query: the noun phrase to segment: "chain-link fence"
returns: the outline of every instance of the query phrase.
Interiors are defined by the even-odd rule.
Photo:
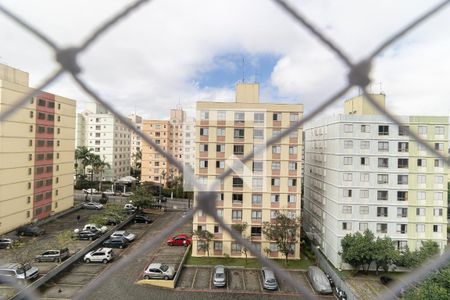
[[[134,2],[93,31],[82,44],[76,47],[62,48],[53,40],[20,17],[12,13],[0,4],[0,11],[17,24],[34,35],[54,51],[55,60],[60,66],[50,76],[33,91],[20,99],[10,108],[0,113],[0,122],[6,119],[20,107],[26,104],[30,98],[36,96],[51,83],[65,73],[70,74],[81,90],[94,99],[113,114],[134,133],[141,137],[143,141],[155,149],[176,168],[183,171],[183,165],[170,154],[165,151],[148,136],[137,130],[129,120],[108,103],[85,81],[79,76],[83,70],[78,61],[78,56],[96,42],[106,31],[110,30],[118,23],[150,1],[146,0],[139,0]],[[353,87],[358,87],[376,109],[394,123],[402,125],[398,118],[378,104],[366,89],[371,82],[369,75],[375,58],[398,40],[441,10],[448,4],[450,0],[444,1],[422,15],[384,41],[365,58],[357,62],[353,62],[345,52],[320,31],[304,16],[287,2],[283,0],[271,0],[282,10],[298,24],[304,28],[332,52],[346,65],[348,72],[346,86],[338,91],[331,97],[322,102],[319,107],[284,131],[268,140],[264,146],[268,147],[276,143],[316,116],[335,101],[343,96]],[[293,279],[276,264],[265,257],[248,241],[235,231],[217,215],[215,201],[208,200],[218,198],[214,186],[208,191],[199,192],[196,197],[196,206],[190,211],[188,216],[177,220],[163,231],[134,252],[116,263],[93,282],[86,286],[75,298],[83,299],[103,283],[109,276],[123,268],[129,260],[133,260],[144,255],[156,247],[175,229],[186,222],[200,209],[215,219],[215,221],[264,265],[273,269],[278,277],[287,282],[287,284],[301,292],[306,299],[315,299],[309,289]],[[392,286],[391,291],[381,295],[379,299],[394,299],[400,292],[402,288],[420,282],[426,278],[429,273],[442,266],[450,260],[450,249],[442,255],[433,259]],[[429,144],[414,132],[408,131],[409,136],[425,147],[433,155],[444,160],[448,166],[448,158]],[[241,160],[243,164],[252,159],[256,152],[265,150],[259,147]],[[26,297],[30,299],[37,299],[36,291],[26,290]],[[232,169],[228,169],[219,176],[219,180],[223,179],[232,174]],[[17,282],[9,281],[8,284],[21,289]],[[184,177],[193,177],[193,174],[184,173]]]

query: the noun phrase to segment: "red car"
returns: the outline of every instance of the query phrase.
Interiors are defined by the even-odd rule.
[[[187,246],[191,244],[192,240],[192,238],[185,234],[179,234],[167,240],[167,245],[172,246]]]

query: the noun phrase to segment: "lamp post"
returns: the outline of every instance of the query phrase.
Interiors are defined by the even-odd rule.
[[[158,202],[161,203],[162,197],[162,179],[161,181],[162,177],[164,179],[166,174],[164,170],[163,170],[160,177],[159,178],[159,183],[160,181],[159,188],[159,198]]]

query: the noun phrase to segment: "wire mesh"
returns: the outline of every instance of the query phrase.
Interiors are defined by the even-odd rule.
[[[31,33],[54,51],[55,55],[55,60],[61,67],[53,73],[35,89],[27,95],[19,100],[7,110],[0,114],[0,122],[6,119],[30,99],[65,73],[69,73],[81,89],[112,113],[133,132],[149,145],[155,149],[179,170],[183,170],[183,165],[170,154],[166,152],[148,136],[136,129],[128,119],[117,111],[101,97],[83,80],[78,75],[83,71],[77,60],[77,56],[95,43],[107,30],[111,30],[115,25],[149,2],[149,0],[141,0],[133,2],[94,30],[78,47],[60,48],[56,42],[20,17],[14,14],[0,4],[0,12],[9,18],[19,26]],[[336,55],[348,68],[348,84],[331,97],[322,102],[319,107],[284,131],[268,140],[264,147],[269,147],[282,139],[316,116],[335,101],[343,96],[353,87],[358,87],[362,89],[363,93],[376,109],[397,125],[402,125],[399,119],[376,102],[366,89],[371,82],[369,75],[374,59],[395,42],[443,9],[449,4],[450,0],[443,1],[414,20],[389,38],[384,41],[368,56],[357,63],[353,63],[348,56],[329,38],[287,2],[283,0],[272,0],[275,4],[303,28],[305,28],[326,47]],[[114,265],[85,287],[75,298],[83,299],[98,287],[112,274],[124,266],[129,261],[141,256],[156,246],[177,227],[185,223],[196,211],[201,210],[215,219],[235,240],[248,249],[251,254],[259,259],[261,263],[273,269],[278,277],[283,279],[293,288],[301,292],[306,299],[315,299],[308,288],[301,283],[294,280],[289,274],[260,253],[250,243],[223,221],[217,214],[215,201],[208,201],[218,196],[214,188],[210,186],[210,192],[199,192],[196,197],[196,207],[190,211],[188,216],[177,221],[156,236],[152,240],[146,241],[144,245]],[[402,289],[413,283],[418,283],[425,279],[429,273],[446,264],[450,258],[450,249],[444,254],[431,260],[420,268],[406,276],[389,291],[380,295],[379,299],[394,299]],[[448,165],[448,157],[436,150],[416,133],[408,131],[409,136],[422,145],[436,157],[441,158]],[[251,160],[257,153],[253,150],[242,159],[242,163]],[[232,173],[232,169],[228,169],[220,175],[218,179],[224,179]],[[36,299],[35,291],[29,291],[24,295],[28,299]],[[20,289],[16,283],[11,281],[6,283]],[[185,177],[193,177],[193,174],[184,174]],[[266,148],[257,148],[256,152]],[[183,172],[192,172],[185,168]]]

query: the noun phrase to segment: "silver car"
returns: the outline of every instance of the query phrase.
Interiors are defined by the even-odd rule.
[[[225,287],[227,283],[226,269],[225,268],[223,265],[216,265],[214,269],[213,279],[213,283],[215,287]]]
[[[271,290],[277,290],[278,288],[278,284],[274,273],[271,269],[265,268],[263,268],[261,272],[262,273],[262,277],[263,285],[264,289]]]
[[[7,277],[15,278],[21,280],[25,280],[25,279],[29,280],[38,277],[39,273],[39,269],[35,267],[33,267],[29,264],[21,265],[17,263],[12,263],[1,266],[0,267],[0,277],[4,276]]]
[[[173,266],[169,266],[165,264],[157,263],[151,263],[144,271],[144,279],[165,279],[163,280],[173,279],[173,278],[175,274],[175,270]]]

